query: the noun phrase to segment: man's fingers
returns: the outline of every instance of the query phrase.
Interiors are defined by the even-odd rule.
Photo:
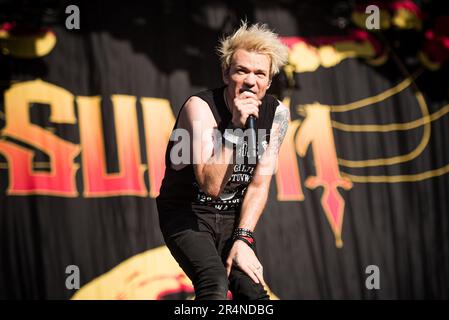
[[[259,114],[257,107],[255,108],[248,109],[250,108],[248,108],[247,112],[248,116],[250,115],[254,115],[257,119]]]
[[[234,104],[236,104],[240,101],[244,101],[246,105],[249,101],[253,101],[255,105],[260,106],[262,102],[257,96],[257,95],[251,92],[246,91],[238,95],[234,100]]]
[[[261,282],[264,287],[266,286],[266,284],[263,277],[263,272],[258,270],[255,273],[255,274],[260,282]]]
[[[241,92],[238,96],[240,98],[253,98],[257,99],[257,95],[251,91],[245,91]]]
[[[247,99],[242,99],[241,102],[245,105],[254,105],[258,107],[260,106],[262,102],[259,100],[255,98],[245,98]]]
[[[266,284],[263,277],[263,269],[262,265],[258,264],[260,265],[253,265],[253,269],[254,273],[260,282],[265,286]]]
[[[251,278],[255,283],[259,283],[259,280],[254,271],[249,268],[250,267],[244,266],[246,267],[240,267],[247,275],[251,277]]]

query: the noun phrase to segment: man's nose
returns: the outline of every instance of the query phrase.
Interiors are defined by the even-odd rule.
[[[251,73],[248,73],[246,77],[244,82],[245,84],[246,85],[250,87],[254,86],[256,83],[256,77],[254,73],[250,72]]]

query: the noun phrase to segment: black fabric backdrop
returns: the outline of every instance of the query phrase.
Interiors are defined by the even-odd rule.
[[[276,183],[272,183],[269,201],[257,229],[259,252],[271,290],[281,299],[362,299],[449,298],[449,175],[444,173],[415,182],[373,183],[354,181],[351,190],[338,189],[345,203],[342,231],[343,248],[336,248],[334,236],[320,203],[322,188],[312,190],[304,186],[305,178],[315,174],[315,160],[310,147],[305,157],[298,157],[304,201],[278,201]],[[12,83],[39,78],[67,90],[76,96],[100,95],[108,170],[113,173],[118,167],[112,108],[109,96],[118,94],[169,99],[175,116],[187,96],[205,88],[221,85],[219,63],[214,50],[220,36],[236,27],[240,18],[245,16],[251,21],[266,22],[283,36],[312,37],[345,33],[326,21],[326,2],[294,6],[287,1],[276,4],[245,2],[202,2],[176,3],[171,1],[139,3],[99,1],[80,4],[81,30],[66,30],[62,22],[52,26],[57,38],[57,46],[45,57],[27,60],[3,55],[0,61],[3,93]],[[0,153],[0,219],[0,298],[21,299],[68,299],[75,293],[65,287],[66,265],[79,265],[82,286],[136,254],[164,244],[159,230],[155,200],[150,197],[119,196],[99,198],[76,197],[72,198],[38,195],[6,195],[9,181],[7,159]],[[416,79],[416,83],[395,96],[373,106],[350,112],[331,114],[332,120],[353,124],[380,124],[409,122],[421,117],[414,93],[416,87],[423,93],[431,114],[448,104],[448,69],[446,65],[435,71],[428,71],[417,64],[408,65],[399,63],[391,54],[382,66],[371,66],[363,59],[346,59],[330,68],[319,67],[316,71],[294,74],[294,87],[288,88],[285,74],[276,78],[273,91],[279,98],[290,97],[292,120],[303,120],[304,116],[296,113],[296,106],[317,102],[326,105],[340,105],[375,95],[396,85],[420,68],[424,70]],[[333,130],[338,158],[358,160],[387,157],[410,152],[420,142],[424,127],[420,126],[414,130],[364,133]],[[413,160],[395,165],[354,168],[339,166],[342,174],[388,176],[414,174],[445,167],[449,164],[449,118],[444,115],[431,123],[431,137],[423,152]],[[49,108],[30,108],[32,122],[42,127],[53,127],[55,134],[76,144],[80,143],[78,125],[56,125],[49,122]],[[365,286],[367,265],[378,265],[381,277],[379,290],[368,290]],[[137,101],[139,138],[144,141],[141,110]],[[76,174],[77,190],[84,189],[81,167]],[[145,143],[141,142],[142,163],[146,163]],[[36,151],[36,161],[48,161],[45,155]],[[399,52],[397,59],[402,62],[403,56]],[[146,187],[150,183],[145,172]],[[74,161],[81,165],[79,155]],[[6,125],[2,116],[0,126]]]

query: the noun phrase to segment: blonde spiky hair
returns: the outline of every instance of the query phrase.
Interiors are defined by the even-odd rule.
[[[271,78],[281,70],[279,69],[286,64],[288,57],[288,48],[282,43],[277,34],[270,30],[266,24],[261,24],[257,23],[248,27],[247,21],[242,21],[241,26],[231,35],[220,40],[218,50],[223,70],[228,71],[232,60],[233,55],[238,49],[242,49],[268,55],[271,61],[270,78]]]

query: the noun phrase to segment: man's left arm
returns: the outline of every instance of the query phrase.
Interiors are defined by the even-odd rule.
[[[248,229],[254,232],[254,230],[267,202],[270,184],[272,176],[276,171],[278,163],[278,156],[281,145],[287,131],[290,115],[288,107],[281,103],[277,106],[270,134],[270,141],[256,168],[252,181],[247,188],[241,209],[238,227]],[[226,262],[228,276],[232,266],[236,266],[246,273],[257,283],[261,282],[265,285],[263,278],[263,269],[253,250],[244,241],[236,240],[232,247]]]

